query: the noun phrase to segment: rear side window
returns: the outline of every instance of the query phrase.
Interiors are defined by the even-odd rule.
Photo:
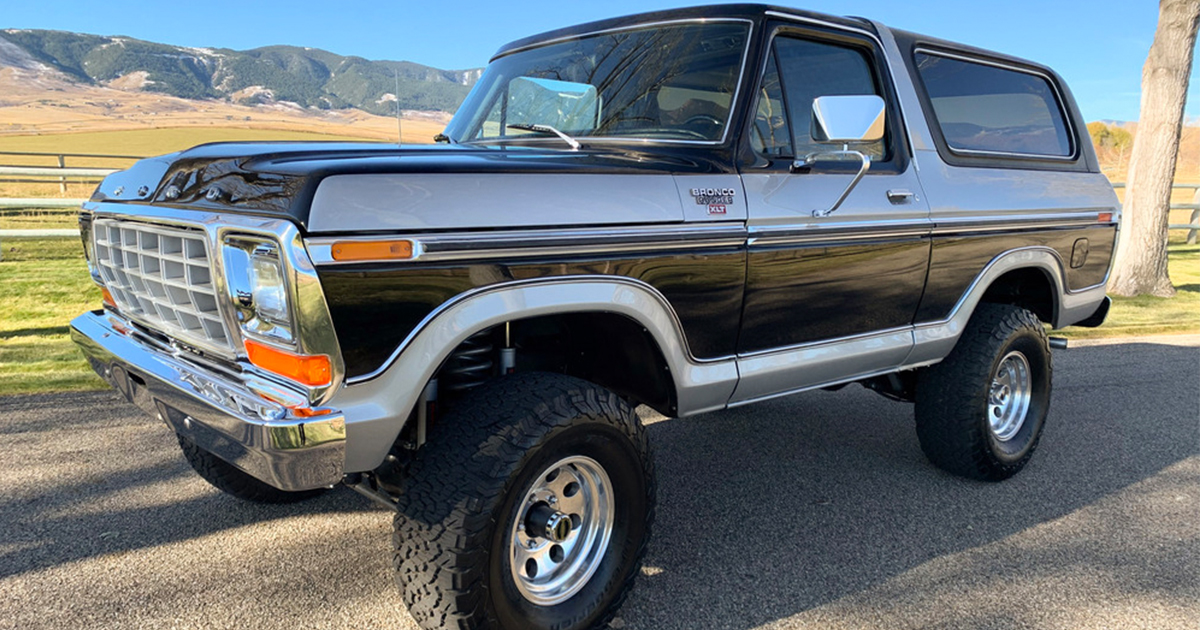
[[[1048,79],[1037,74],[917,51],[915,55],[916,66],[946,144],[954,151],[1036,157],[1070,158],[1074,151],[1059,99]]]

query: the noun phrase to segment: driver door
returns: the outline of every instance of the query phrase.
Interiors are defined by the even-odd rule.
[[[748,272],[739,355],[753,355],[887,331],[897,332],[871,361],[899,365],[909,350],[899,329],[912,324],[923,289],[930,256],[928,209],[909,153],[895,97],[886,80],[884,60],[873,39],[849,33],[834,33],[783,24],[776,27],[765,64],[746,151],[750,154],[742,173],[748,207],[749,247]],[[793,162],[808,155],[844,149],[816,142],[811,133],[813,101],[820,96],[881,95],[888,106],[884,139],[864,146],[848,146],[872,157],[870,168],[836,211],[826,216],[814,216],[814,211],[828,210],[851,182],[861,162],[845,162],[843,167],[825,160],[810,168],[794,168]]]

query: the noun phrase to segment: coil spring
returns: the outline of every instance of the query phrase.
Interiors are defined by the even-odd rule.
[[[482,331],[469,337],[461,343],[447,360],[439,376],[439,388],[447,392],[461,392],[479,386],[488,380],[494,373],[495,364],[494,355],[494,346],[490,338],[490,331]]]

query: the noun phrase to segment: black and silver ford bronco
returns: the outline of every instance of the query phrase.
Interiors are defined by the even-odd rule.
[[[918,443],[934,466],[981,481],[1006,479],[1026,466],[1043,430],[1051,395],[1050,327],[1101,325],[1109,308],[1105,290],[1120,213],[1114,191],[1100,171],[1076,104],[1059,76],[1040,64],[854,20],[753,4],[676,10],[590,23],[523,39],[501,48],[435,145],[289,143],[213,144],[143,161],[104,180],[79,220],[91,273],[103,289],[104,308],[75,319],[72,332],[98,374],[175,431],[187,461],[212,485],[242,500],[289,503],[343,483],[395,511],[394,564],[408,609],[424,628],[594,628],[611,619],[638,573],[655,512],[654,464],[636,405],[681,418],[803,391],[856,383],[914,406]]]

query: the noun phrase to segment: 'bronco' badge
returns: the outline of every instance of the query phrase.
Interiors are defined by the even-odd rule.
[[[736,193],[733,188],[693,188],[689,190],[698,205],[708,205],[708,214],[713,215],[722,215],[727,214],[727,205],[732,204]]]

